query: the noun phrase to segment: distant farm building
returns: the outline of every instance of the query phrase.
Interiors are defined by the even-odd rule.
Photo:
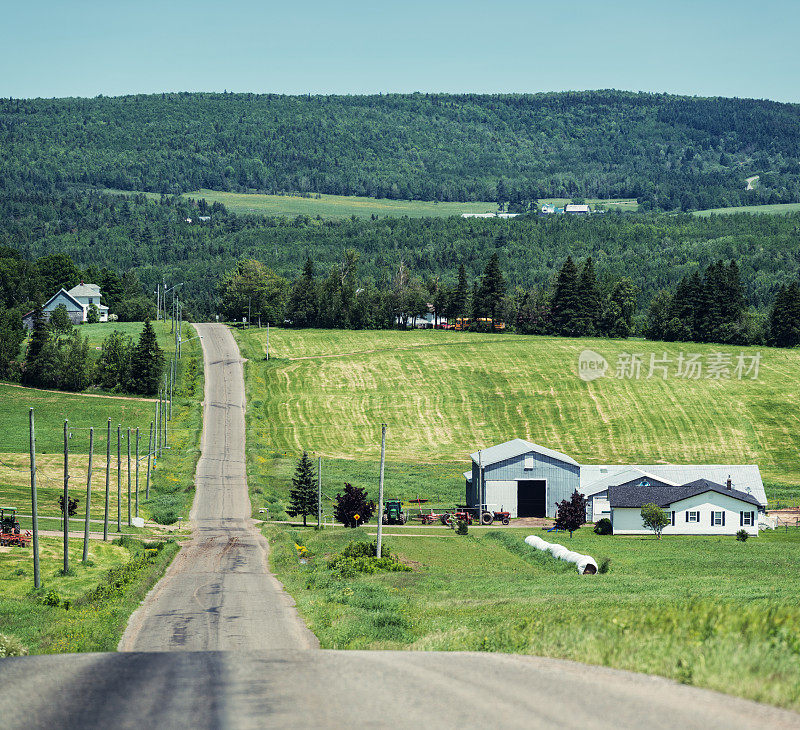
[[[587,215],[591,213],[589,206],[586,204],[567,204],[564,209],[565,213],[570,214],[578,214]]]
[[[106,322],[109,318],[109,308],[101,303],[102,294],[98,285],[82,283],[68,291],[62,288],[44,304],[43,309],[45,318],[48,322],[53,311],[59,306],[64,306],[70,319],[75,324],[80,324],[87,321],[89,309],[94,306],[98,309],[99,321]],[[25,327],[32,330],[33,324],[33,310],[24,315],[22,319]]]
[[[615,488],[636,486],[642,494],[649,489],[671,488],[669,504],[698,496],[690,493],[699,479],[717,485],[730,483],[732,489],[722,497],[743,500],[762,512],[766,504],[766,496],[758,465],[673,465],[665,464],[641,466],[625,465],[582,465],[570,456],[521,439],[515,439],[471,454],[472,470],[465,473],[467,506],[486,505],[489,509],[510,511],[512,517],[555,517],[558,502],[569,498],[576,489],[587,498],[587,520],[594,521],[603,517],[612,518],[611,496]],[[653,500],[660,497],[653,491]],[[712,494],[712,502],[719,499]]]
[[[461,218],[495,218],[508,219],[513,218],[518,216],[520,214],[514,213],[497,213],[491,212],[489,213],[465,213],[461,214]]]

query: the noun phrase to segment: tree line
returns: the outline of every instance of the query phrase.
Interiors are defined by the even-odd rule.
[[[690,97],[611,91],[531,94],[396,94],[363,96],[184,93],[85,99],[0,99],[0,188],[8,191],[49,192],[77,185],[172,194],[208,188],[213,190],[316,193],[427,200],[476,200],[518,205],[543,197],[634,198],[649,209],[686,210],[765,202],[793,202],[800,199],[800,124],[797,105],[758,100]],[[756,190],[746,190],[745,177],[760,175]]]

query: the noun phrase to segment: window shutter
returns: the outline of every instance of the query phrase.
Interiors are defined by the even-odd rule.
[[[710,512],[710,523],[713,528],[714,525],[714,516],[715,514],[713,508]]]
[[[670,512],[671,522],[671,526],[675,526],[675,512],[674,510]]]
[[[689,513],[688,509],[685,513],[685,520],[688,524],[689,520]]]
[[[744,511],[740,511],[740,527],[743,526],[744,522]]]
[[[722,524],[723,528],[725,526],[725,522],[726,512],[723,510],[721,514],[722,514]]]

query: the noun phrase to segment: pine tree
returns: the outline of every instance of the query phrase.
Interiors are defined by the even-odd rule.
[[[302,274],[293,285],[287,307],[287,316],[295,327],[311,327],[316,325],[318,318],[319,296],[315,279],[315,273],[313,263],[310,257],[306,261]]]
[[[164,353],[158,345],[155,332],[149,318],[145,322],[137,344],[132,353],[130,367],[130,387],[133,392],[149,395],[155,394],[158,389],[164,364]]]
[[[290,505],[286,510],[287,514],[293,517],[303,515],[303,526],[307,525],[307,516],[317,514],[319,505],[318,498],[316,473],[308,454],[304,450],[296,468],[295,475],[292,480],[293,487],[290,493]]]
[[[579,289],[577,268],[569,255],[558,274],[558,275],[551,303],[551,324],[553,332],[558,335],[567,336],[577,336],[580,332],[580,322],[582,311],[582,306]]]
[[[33,323],[31,337],[26,353],[24,365],[23,382],[30,385],[39,385],[41,372],[40,361],[42,354],[47,348],[50,337],[50,330],[41,305],[37,305],[32,314]]]
[[[769,319],[770,340],[771,344],[781,347],[794,347],[800,344],[800,283],[796,281],[780,288],[775,298]]]
[[[598,326],[602,313],[601,297],[592,257],[586,259],[580,276],[579,287],[581,310],[580,325],[581,335],[593,335],[597,333]]]
[[[467,307],[469,291],[469,285],[465,268],[463,262],[459,267],[457,284],[452,299],[452,314],[456,317],[465,317],[467,314]]]
[[[489,315],[494,321],[498,321],[502,302],[506,289],[505,281],[500,266],[499,256],[496,251],[491,257],[484,271],[478,294],[480,304],[478,309],[481,313]]]

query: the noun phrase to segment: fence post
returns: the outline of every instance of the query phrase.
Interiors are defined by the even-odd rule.
[[[88,550],[90,526],[91,485],[93,457],[93,452],[94,430],[91,426],[89,437],[89,449],[90,447],[87,475],[86,505],[85,508],[85,518],[84,537],[82,559],[84,563],[88,561]]]
[[[111,428],[111,420],[109,417],[107,424],[107,452],[106,467],[105,490],[104,521],[104,533],[103,540],[108,542],[109,503],[110,491],[110,462],[111,454],[110,450]]]
[[[66,575],[69,570],[69,552],[68,554],[69,545],[68,541],[69,537],[68,533],[69,529],[68,521],[69,519],[69,496],[68,491],[69,471],[68,458],[69,454],[68,441],[68,420],[64,420],[64,475],[63,498],[63,513],[64,523],[63,538],[64,542],[63,553],[63,570]]]
[[[36,477],[36,460],[35,437],[34,409],[30,407],[29,413],[30,445],[31,496],[32,512],[33,550],[34,574],[34,587],[39,588],[41,584],[40,579],[39,547],[38,532],[38,501]]]

